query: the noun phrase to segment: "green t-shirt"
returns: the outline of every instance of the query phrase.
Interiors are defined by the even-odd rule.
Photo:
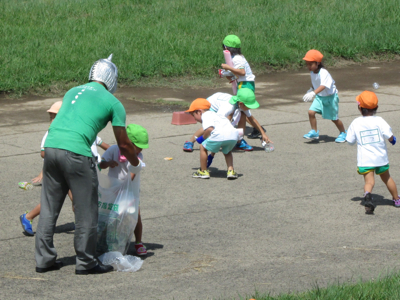
[[[65,94],[62,105],[56,117],[49,128],[48,136],[43,147],[63,149],[82,155],[90,157],[93,156],[90,149],[98,133],[111,121],[113,126],[118,126],[125,127],[126,117],[126,112],[121,102],[106,90],[104,86],[96,82],[92,82],[87,84],[73,88]]]

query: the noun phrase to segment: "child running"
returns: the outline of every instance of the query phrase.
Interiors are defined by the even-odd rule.
[[[396,185],[389,172],[389,163],[385,139],[387,139],[394,146],[396,142],[396,138],[393,134],[390,126],[383,118],[375,115],[378,108],[378,98],[374,92],[365,91],[356,97],[358,104],[358,109],[362,115],[353,121],[348,129],[346,140],[351,145],[357,142],[357,159],[358,173],[364,176],[365,185],[364,186],[364,202],[366,214],[373,214],[375,207],[371,193],[375,183],[374,172],[379,175],[391,194],[395,207],[400,207],[400,197],[398,193]]]
[[[230,76],[226,76],[230,82],[236,78],[238,85],[238,91],[242,88],[248,88],[255,92],[255,75],[253,74],[249,64],[244,56],[241,52],[241,41],[238,36],[234,35],[229,35],[224,38],[223,43],[223,50],[228,50],[231,54],[232,59],[233,67],[231,67],[227,64],[221,64],[223,71],[227,71],[236,77]],[[248,138],[252,139],[261,138],[261,132],[255,127],[254,127],[252,132],[248,136]],[[244,150],[252,149],[252,147],[246,144],[242,144],[242,148],[247,148]],[[264,128],[261,129],[265,132]]]
[[[317,126],[316,113],[321,114],[323,119],[329,119],[335,124],[339,131],[339,135],[334,141],[338,143],[344,143],[346,140],[346,134],[344,126],[342,122],[338,117],[339,107],[339,103],[338,90],[336,89],[335,82],[329,73],[322,64],[322,60],[323,56],[321,52],[313,49],[308,51],[303,59],[305,60],[311,76],[312,88],[307,91],[307,92],[302,99],[306,102],[314,100],[308,111],[309,119],[312,130],[303,136],[304,138],[314,140],[319,138],[319,130],[317,130]]]
[[[201,123],[204,131],[203,135],[197,139],[200,145],[200,169],[191,175],[194,178],[210,179],[210,175],[207,169],[207,161],[208,151],[215,153],[219,152],[221,150],[224,154],[228,170],[227,173],[227,179],[229,180],[239,178],[233,167],[233,160],[232,151],[239,137],[239,132],[235,129],[227,118],[217,114],[217,113],[210,110],[211,105],[210,102],[202,98],[198,98],[191,103],[190,108],[185,112],[189,112],[194,117],[197,122]]]
[[[130,164],[125,157],[121,155],[120,151],[117,145],[113,145],[102,155],[102,160],[99,166],[102,169],[110,168],[108,174],[109,177],[117,178],[123,181],[129,174],[129,170],[128,168]],[[147,130],[141,126],[136,124],[131,124],[127,126],[127,134],[134,147],[136,155],[142,162],[142,167],[144,167],[142,149],[145,149],[149,147],[148,142],[149,139]],[[143,227],[141,219],[140,210],[139,208],[138,219],[134,232],[136,242],[135,243],[135,247],[137,255],[147,255],[147,250],[142,241],[142,235]],[[131,179],[133,182],[133,191],[135,199],[140,200],[140,173],[136,174],[130,172]]]

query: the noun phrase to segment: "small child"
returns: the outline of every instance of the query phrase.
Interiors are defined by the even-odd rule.
[[[110,168],[108,174],[109,177],[117,178],[123,181],[129,174],[128,168],[130,164],[125,157],[121,155],[120,151],[117,145],[113,145],[108,148],[102,156],[102,160],[99,166],[102,169]],[[142,161],[142,167],[144,167],[142,149],[145,149],[149,147],[148,142],[149,139],[147,130],[141,126],[136,124],[131,124],[127,126],[127,134],[134,147],[136,156]],[[143,228],[139,209],[137,225],[136,226],[134,232],[136,242],[135,244],[135,248],[138,255],[146,255],[147,253],[146,247],[142,244],[142,232]],[[131,179],[133,182],[133,192],[135,197],[139,202],[140,190],[140,173],[136,174],[130,172]]]
[[[306,63],[307,66],[310,71],[312,85],[313,87],[304,95],[303,100],[307,102],[314,100],[308,111],[309,119],[312,130],[303,136],[304,138],[313,140],[315,139],[319,139],[319,130],[317,130],[317,126],[316,113],[321,114],[323,119],[329,119],[335,124],[339,131],[339,135],[334,141],[338,143],[344,143],[346,140],[346,134],[344,126],[342,122],[338,117],[339,105],[338,107],[339,101],[338,92],[335,85],[335,82],[329,73],[322,64],[323,54],[317,50],[309,50],[303,59]]]
[[[244,133],[246,126],[246,118],[253,127],[254,129],[263,130],[260,134],[262,140],[268,143],[271,142],[265,132],[266,132],[259,123],[255,117],[251,114],[250,109],[255,109],[259,107],[259,104],[256,100],[254,92],[247,88],[241,88],[236,96],[233,96],[227,93],[216,93],[207,98],[207,100],[210,104],[210,110],[217,113],[217,114],[231,119],[233,115],[238,124],[238,128],[242,128]],[[197,138],[203,134],[203,129],[201,128],[194,133],[190,140],[184,143],[183,151],[192,153],[194,144]],[[253,147],[248,144],[242,137],[235,146],[236,150],[252,151]]]
[[[226,64],[221,64],[222,69],[230,72],[237,77],[238,89],[244,88],[248,88],[255,92],[255,75],[253,74],[249,64],[244,56],[241,52],[241,42],[238,36],[234,35],[229,35],[224,38],[223,43],[223,50],[229,50],[232,58],[233,68]],[[255,126],[252,132],[248,136],[248,138],[252,139],[261,138],[261,133]],[[228,75],[227,79],[230,81],[234,78]],[[264,128],[261,129],[265,132]]]
[[[211,104],[206,99],[198,98],[191,103],[189,110],[186,111],[194,117],[196,121],[201,123],[204,131],[203,135],[197,139],[200,145],[200,169],[193,173],[192,177],[196,178],[209,179],[210,175],[207,166],[208,150],[216,154],[221,149],[224,155],[228,169],[227,174],[227,179],[236,179],[238,176],[233,167],[233,161],[232,150],[235,146],[239,137],[239,132],[235,129],[227,118],[217,114],[216,112],[210,111]]]
[[[365,91],[356,97],[358,104],[358,108],[362,116],[355,119],[348,128],[346,140],[351,145],[357,142],[357,159],[358,173],[364,176],[365,183],[364,188],[365,209],[367,214],[373,214],[375,207],[371,193],[375,183],[374,172],[381,177],[382,180],[386,185],[393,198],[395,208],[400,206],[400,197],[398,194],[396,185],[389,172],[389,163],[386,145],[384,139],[388,139],[391,144],[395,146],[396,139],[392,132],[391,128],[385,120],[381,117],[375,116],[378,106],[378,98],[374,92]]]

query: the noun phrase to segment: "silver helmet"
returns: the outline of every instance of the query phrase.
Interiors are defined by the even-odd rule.
[[[89,81],[99,81],[105,84],[106,88],[110,93],[114,94],[117,88],[117,84],[118,72],[116,65],[112,62],[111,62],[113,54],[112,54],[106,59],[101,59],[95,62],[91,68],[89,75]]]

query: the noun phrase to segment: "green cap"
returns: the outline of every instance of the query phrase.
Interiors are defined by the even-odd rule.
[[[129,124],[127,127],[127,133],[129,140],[133,143],[138,147],[144,149],[149,147],[148,142],[149,139],[147,130],[141,126],[136,124]]]
[[[237,48],[241,48],[241,42],[237,35],[229,35],[224,38],[223,43],[226,47]]]
[[[240,88],[237,93],[237,95],[232,97],[229,101],[230,104],[236,104],[237,102],[241,102],[247,107],[250,109],[255,109],[259,107],[260,106],[258,102],[256,100],[254,92],[251,89],[247,88]]]

